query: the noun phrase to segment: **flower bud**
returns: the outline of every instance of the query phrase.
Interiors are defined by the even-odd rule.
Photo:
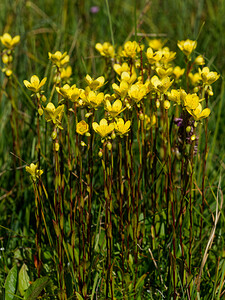
[[[114,131],[111,135],[111,138],[114,140],[116,137],[116,135]]]
[[[170,102],[167,100],[165,100],[163,104],[164,108],[164,109],[168,110],[170,107]]]
[[[47,99],[45,95],[42,95],[41,97],[41,101],[44,102],[46,102]]]
[[[58,153],[59,149],[59,143],[57,141],[55,144],[55,151],[57,151]]]
[[[145,118],[144,114],[142,113],[139,114],[139,119],[142,120],[146,119]]]
[[[187,126],[186,128],[186,132],[189,133],[191,130],[192,129],[191,126]]]
[[[159,108],[160,106],[160,102],[158,98],[156,101],[156,108]]]
[[[109,141],[107,144],[107,147],[110,152],[112,148],[112,145]]]
[[[13,56],[11,55],[8,56],[8,61],[11,62],[13,61]]]
[[[85,141],[81,141],[81,145],[82,147],[87,146],[84,142]]]
[[[98,152],[98,156],[101,158],[103,155],[102,150],[101,150]]]
[[[194,93],[198,93],[199,89],[198,87],[194,87],[193,91]]]
[[[7,54],[3,54],[2,57],[2,61],[5,65],[6,64],[9,62],[9,58]]]
[[[40,107],[38,110],[38,113],[41,117],[43,114],[43,109]]]
[[[193,136],[192,134],[191,139],[193,142],[196,138],[196,136],[194,135]]]
[[[53,140],[55,140],[57,136],[57,132],[55,131],[53,131],[51,136]]]
[[[5,73],[6,75],[6,76],[10,77],[12,75],[12,71],[13,70],[7,69]]]

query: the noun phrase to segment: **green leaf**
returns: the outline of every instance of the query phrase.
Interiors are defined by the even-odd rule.
[[[45,288],[49,281],[48,277],[40,277],[42,278],[38,278],[27,290],[24,295],[24,300],[35,300],[40,294],[44,288]]]
[[[30,279],[27,272],[28,269],[26,264],[23,264],[19,272],[19,286],[18,284],[19,291],[22,297],[23,295],[24,297],[25,292],[28,288],[30,285],[29,280],[30,282]]]
[[[79,300],[83,300],[83,298],[77,291],[76,293],[77,299]]]
[[[17,281],[17,267],[15,264],[9,272],[6,279],[5,284],[5,300],[10,300],[14,298],[14,295],[16,291]]]
[[[144,280],[147,275],[148,274],[145,274],[141,276],[138,280],[136,284],[135,289],[136,291],[139,287],[143,287],[144,283]]]

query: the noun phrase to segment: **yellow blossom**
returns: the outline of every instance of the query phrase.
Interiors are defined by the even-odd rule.
[[[122,72],[121,75],[121,80],[124,81],[126,81],[130,86],[137,78],[136,72],[134,71],[130,76],[130,73],[126,72]]]
[[[69,77],[70,78],[72,74],[72,67],[70,66],[65,67],[67,68],[62,68],[61,73],[61,79],[65,81],[68,81]]]
[[[99,51],[99,52],[102,56],[109,57],[113,58],[115,56],[115,52],[113,47],[110,43],[106,42],[102,44],[98,43],[95,46],[96,50]]]
[[[168,47],[164,47],[163,49],[158,52],[161,52],[162,56],[161,60],[159,61],[164,64],[168,64],[170,62],[175,59],[176,53],[177,52],[170,51]]]
[[[176,66],[173,70],[173,74],[175,75],[177,81],[184,73],[185,71],[185,68],[182,68],[181,70],[180,66]]]
[[[160,51],[158,51],[154,53],[152,48],[150,46],[147,50],[146,55],[149,63],[152,64],[153,64],[160,61],[162,57],[162,52]]]
[[[143,99],[146,95],[148,91],[146,86],[142,84],[136,84],[131,86],[128,92],[129,97],[137,103]]]
[[[46,83],[47,77],[43,78],[41,81],[40,83],[40,81],[38,77],[39,76],[33,75],[30,80],[30,82],[26,80],[23,81],[24,85],[30,90],[35,93],[38,93],[44,84]]]
[[[82,135],[88,132],[89,130],[89,125],[83,120],[79,122],[76,126],[76,132],[81,135]]]
[[[119,64],[115,64],[114,63],[113,68],[118,75],[121,75],[122,72],[128,72],[129,74],[130,70],[130,66],[125,62],[121,65]]]
[[[123,80],[121,81],[119,86],[115,83],[112,84],[112,87],[115,93],[117,94],[123,99],[127,94],[129,86],[127,82]]]
[[[165,77],[160,80],[155,74],[151,79],[151,81],[150,81],[153,88],[157,91],[161,93],[165,93],[169,88],[172,85],[173,81],[173,79],[171,82],[169,77]]]
[[[199,104],[199,100],[200,101],[198,96],[196,95],[198,94],[187,94],[185,98],[184,99],[184,103],[183,101],[185,108],[191,110],[189,109],[194,110],[198,107]]]
[[[154,50],[159,50],[163,47],[164,43],[161,39],[153,39],[149,41],[149,46]]]
[[[26,170],[29,174],[30,172],[31,178],[35,183],[36,179],[37,179],[43,174],[43,170],[38,169],[38,164],[34,165],[36,164],[32,163],[31,162],[30,166],[26,166]]]
[[[70,87],[68,84],[65,84],[62,88],[56,87],[56,91],[60,94],[66,99],[68,99],[72,102],[76,102],[80,96],[81,92],[81,89],[78,89],[75,84]]]
[[[124,45],[124,47],[122,51],[122,56],[127,57],[134,58],[136,57],[136,53],[141,50],[138,49],[138,43],[136,41],[130,42],[132,41],[127,41]]]
[[[197,65],[204,65],[205,63],[204,57],[201,55],[200,55],[196,57],[194,63]]]
[[[49,54],[48,52],[49,58],[58,68],[62,68],[66,63],[68,63],[70,58],[68,54],[67,56],[67,52],[64,52],[63,54],[59,51],[57,51],[53,54],[49,52]]]
[[[48,122],[52,121],[54,125],[55,125],[61,129],[63,129],[61,125],[60,126],[64,110],[64,105],[61,105],[56,108],[52,102],[51,102],[47,104],[46,108],[44,108],[45,116],[46,121]]]
[[[214,72],[210,71],[208,67],[204,67],[201,71],[199,68],[199,73],[201,76],[203,83],[207,85],[210,85],[216,81],[220,76],[217,72]]]
[[[120,119],[116,119],[118,120],[114,123],[116,132],[120,135],[124,135],[125,134],[130,130],[131,122],[129,119],[126,123],[125,123],[123,119],[122,118],[118,118]]]
[[[194,117],[195,121],[197,121],[201,119],[206,118],[210,115],[210,109],[208,108],[204,108],[206,109],[202,110],[202,105],[199,103],[197,107],[198,108],[192,109],[194,110],[188,109],[186,110]]]
[[[110,116],[114,118],[124,110],[126,108],[122,109],[122,102],[120,100],[116,100],[111,106],[111,104],[109,100],[106,100],[105,103],[105,110],[107,110],[109,112]]]
[[[93,91],[86,91],[85,93],[81,94],[81,98],[88,106],[92,108],[96,108],[102,104],[104,99],[104,94],[102,93],[97,93]]]
[[[3,36],[0,36],[1,42],[6,48],[11,49],[17,44],[20,42],[20,36],[18,35],[12,38],[10,34],[8,33],[4,33]]]
[[[97,122],[93,122],[92,125],[93,128],[95,132],[96,132],[103,138],[104,138],[114,130],[114,124],[112,123],[108,124],[108,123],[106,119],[102,119],[99,124]]]
[[[178,105],[182,104],[184,100],[187,95],[187,93],[182,89],[177,90],[173,89],[172,89],[170,93],[169,91],[167,95],[169,100],[172,101],[177,102]]]
[[[161,67],[157,67],[159,68],[156,68],[156,71],[159,77],[161,78],[169,76],[173,73],[173,68],[171,67],[166,69]]]
[[[96,79],[91,78],[89,75],[86,75],[85,80],[89,86],[91,90],[95,91],[96,90],[97,90],[104,85],[105,81],[105,78],[102,76],[101,76]]]
[[[194,74],[190,72],[188,75],[188,76],[190,79],[192,85],[195,86],[199,84],[201,80],[201,77],[200,73],[194,73]]]
[[[188,39],[186,40],[180,41],[179,40],[177,44],[181,51],[187,56],[188,56],[194,51],[197,46],[197,41],[193,41],[193,40]]]

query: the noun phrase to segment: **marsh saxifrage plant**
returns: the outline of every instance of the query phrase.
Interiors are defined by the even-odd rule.
[[[176,52],[170,50],[161,39],[152,39],[147,46],[130,40],[117,49],[107,42],[96,44],[96,49],[102,58],[105,68],[112,71],[98,77],[87,74],[80,85],[73,83],[72,68],[69,55],[65,52],[48,53],[54,72],[54,81],[48,84],[52,90],[47,92],[48,77],[41,79],[36,75],[31,76],[30,81],[24,79],[24,86],[32,92],[32,96],[36,110],[37,126],[36,154],[37,164],[32,163],[25,168],[30,173],[34,189],[38,232],[36,236],[37,264],[37,275],[41,277],[43,261],[42,244],[47,235],[49,246],[53,247],[52,255],[55,263],[56,282],[59,299],[66,299],[76,293],[86,299],[90,298],[95,278],[100,277],[99,286],[95,293],[101,297],[114,299],[130,297],[140,297],[148,288],[155,292],[151,283],[153,274],[144,268],[149,262],[149,252],[160,256],[162,251],[165,257],[162,284],[165,294],[169,289],[174,298],[183,288],[188,296],[195,285],[193,274],[197,262],[192,260],[192,251],[195,245],[194,236],[202,237],[202,210],[195,220],[201,224],[197,228],[193,221],[193,205],[201,200],[203,209],[205,201],[205,184],[207,151],[207,138],[203,152],[198,148],[199,138],[203,130],[207,137],[207,119],[211,114],[209,98],[213,96],[212,84],[220,77],[217,73],[212,71],[206,66],[204,56],[194,54],[198,42],[193,40],[178,41],[178,46],[184,55],[184,63],[181,67],[175,64]],[[5,48],[2,60],[5,67],[3,71],[9,77],[14,72],[11,65],[13,49],[20,40],[18,36],[13,38],[8,34],[4,34],[0,39]],[[200,161],[203,166],[201,193],[194,192],[195,174],[195,163]],[[49,201],[48,211],[51,216],[47,223],[42,201]],[[70,274],[72,290],[68,292],[67,273]],[[49,227],[53,224],[55,234],[50,233]],[[179,261],[183,261],[184,269],[179,269]],[[48,191],[44,188],[48,177]],[[153,273],[159,272],[157,267]]]

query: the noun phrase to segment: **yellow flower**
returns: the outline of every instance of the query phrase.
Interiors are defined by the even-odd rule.
[[[154,53],[152,48],[150,46],[147,50],[146,55],[149,63],[152,64],[153,64],[160,61],[162,57],[162,52],[160,51],[158,51]]]
[[[149,41],[149,46],[154,50],[158,50],[162,48],[165,43],[161,41],[163,40],[160,39],[153,39]]]
[[[52,102],[51,102],[47,104],[46,108],[44,108],[45,116],[46,121],[48,122],[52,121],[54,125],[56,125],[58,128],[63,129],[61,125],[60,126],[64,110],[64,105],[61,105],[56,108]]]
[[[70,78],[72,74],[72,68],[71,66],[67,66],[67,68],[62,68],[61,73],[61,79],[65,81],[68,81],[69,77]]]
[[[201,80],[201,76],[200,73],[194,73],[194,74],[190,72],[188,75],[189,79],[190,77],[191,83],[194,87],[195,86],[198,85]]]
[[[63,54],[59,51],[57,51],[53,54],[49,52],[49,54],[48,52],[49,58],[54,64],[59,68],[63,67],[66,63],[68,63],[70,58],[68,54],[67,56],[67,52],[64,52]]]
[[[180,67],[181,66],[176,66],[173,70],[173,74],[175,75],[177,81],[184,73],[185,71],[184,67],[182,70]]]
[[[96,50],[99,51],[99,52],[102,56],[109,57],[113,58],[115,56],[115,52],[113,47],[110,43],[106,42],[102,44],[98,43],[95,46]]]
[[[38,169],[38,164],[34,165],[36,164],[32,163],[31,162],[30,166],[26,166],[26,170],[29,174],[30,173],[32,179],[35,183],[36,179],[37,179],[43,174],[43,170]]]
[[[114,130],[114,124],[112,123],[108,124],[108,123],[106,119],[102,119],[99,124],[97,122],[93,122],[92,125],[93,128],[95,132],[96,132],[103,138],[104,138]]]
[[[159,51],[162,53],[162,57],[160,61],[161,63],[166,64],[170,62],[175,59],[176,53],[177,52],[170,51],[168,47],[165,47],[161,50]]]
[[[159,77],[161,78],[169,76],[173,73],[173,68],[171,67],[166,69],[161,67],[157,67],[159,68],[156,68],[156,71]]]
[[[172,89],[170,93],[169,91],[167,95],[169,100],[172,101],[177,102],[178,106],[179,105],[182,103],[183,103],[184,100],[187,95],[187,94],[183,89],[179,89],[179,90]]]
[[[184,99],[184,105],[186,108],[187,109],[195,110],[199,105],[199,101],[200,101],[198,96],[196,95],[198,94],[187,94],[185,98]]]
[[[161,93],[165,93],[169,88],[172,85],[173,81],[173,79],[171,82],[169,77],[165,77],[160,80],[155,74],[151,79],[151,81],[150,81],[153,88],[157,91]]]
[[[207,118],[210,114],[210,109],[208,108],[204,108],[206,109],[202,110],[202,106],[199,102],[199,105],[197,106],[198,107],[192,110],[191,109],[187,109],[188,112],[193,116],[196,121],[201,120],[199,119]]]
[[[106,100],[105,103],[105,110],[107,110],[109,112],[110,116],[114,118],[124,110],[126,108],[122,109],[122,102],[120,100],[116,100],[111,106],[111,104],[109,100]]]
[[[204,67],[201,71],[199,68],[199,72],[201,76],[202,80],[204,84],[210,85],[216,81],[220,76],[217,72],[210,72],[210,71],[208,67]]]
[[[44,84],[46,83],[47,77],[46,77],[40,81],[38,77],[39,76],[33,75],[30,80],[30,82],[26,80],[23,81],[23,82],[26,87],[27,88],[35,93],[38,93]]]
[[[6,33],[4,34],[2,34],[4,35],[0,37],[1,41],[2,44],[9,49],[11,49],[17,44],[20,42],[20,36],[18,35],[12,38],[10,34]]]
[[[136,53],[141,50],[139,49],[138,48],[138,43],[136,41],[130,42],[132,41],[127,41],[124,45],[124,49],[122,51],[122,56],[127,57],[134,58],[136,57]]]
[[[131,86],[128,92],[129,97],[137,103],[140,101],[146,96],[147,92],[147,87],[145,85],[141,84],[136,84]]]
[[[92,108],[96,108],[101,105],[104,99],[104,94],[102,93],[98,93],[97,95],[97,93],[93,91],[89,91],[84,98],[83,97],[82,99],[83,95],[81,95],[82,100],[85,102],[86,102],[87,105]]]
[[[115,93],[119,95],[122,99],[125,98],[125,97],[127,94],[129,86],[127,82],[123,80],[121,81],[119,86],[115,83],[112,84],[112,87]]]
[[[102,76],[101,76],[96,79],[91,78],[89,75],[86,75],[85,80],[86,81],[90,88],[91,89],[94,91],[98,90],[99,88],[103,86],[105,82],[105,78]]]
[[[179,40],[177,44],[181,51],[187,56],[188,56],[194,51],[197,46],[197,41],[195,41],[187,39],[187,40],[180,41]]]
[[[56,91],[60,94],[65,98],[70,100],[72,102],[76,102],[80,96],[81,92],[81,90],[77,88],[75,84],[70,87],[68,84],[65,84],[62,88],[56,87]]]
[[[125,124],[124,121],[122,118],[120,118],[117,120],[118,121],[114,123],[116,132],[120,135],[124,135],[125,134],[130,130],[131,122],[129,119]]]
[[[83,120],[79,122],[76,126],[76,132],[81,135],[82,135],[88,132],[89,130],[89,125]]]
[[[196,57],[194,63],[198,65],[204,65],[205,63],[204,57],[201,55],[200,55]]]
[[[127,72],[122,72],[121,76],[121,80],[124,81],[126,81],[130,86],[137,78],[137,76],[135,70],[132,74],[131,76],[129,71],[129,73]]]
[[[118,75],[121,75],[122,72],[128,72],[129,74],[130,70],[130,67],[126,62],[121,65],[119,64],[115,64],[114,63],[113,68]]]

